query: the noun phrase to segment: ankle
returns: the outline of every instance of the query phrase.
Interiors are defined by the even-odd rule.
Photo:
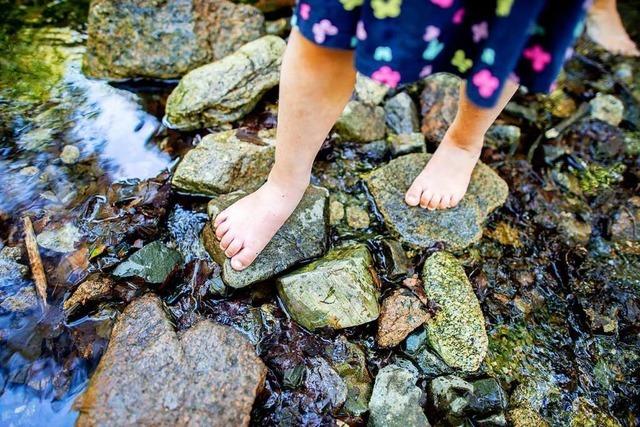
[[[484,133],[479,133],[463,132],[452,127],[445,133],[442,143],[447,143],[459,148],[472,152],[476,152],[482,149],[484,141]]]
[[[290,168],[285,168],[274,165],[268,177],[267,182],[277,186],[288,191],[298,191],[306,189],[310,182],[310,170],[300,169],[302,170],[293,170]]]

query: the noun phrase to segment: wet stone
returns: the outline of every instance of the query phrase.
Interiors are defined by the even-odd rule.
[[[444,242],[447,247],[453,250],[463,249],[481,238],[485,220],[490,213],[505,202],[508,194],[507,184],[489,167],[480,162],[475,167],[467,193],[459,205],[453,209],[431,211],[417,207],[409,207],[404,200],[405,192],[430,158],[431,154],[410,154],[394,159],[365,176],[365,182],[388,229],[394,237],[411,246],[419,248],[428,248],[439,242]]]
[[[429,315],[420,300],[409,291],[405,289],[396,289],[383,301],[380,316],[378,320],[377,342],[380,347],[393,347],[399,344],[414,330],[420,326],[429,319]]]
[[[61,253],[66,253],[74,251],[76,244],[80,242],[82,238],[82,235],[79,229],[71,223],[67,223],[63,225],[56,227],[53,226],[38,234],[36,239],[39,246],[48,250]]]
[[[346,216],[347,224],[351,227],[355,229],[361,229],[368,228],[370,224],[370,220],[368,212],[364,209],[358,206],[353,205],[349,205],[346,209]]]
[[[14,294],[6,297],[0,304],[0,309],[14,313],[23,313],[35,310],[39,307],[39,299],[33,286],[28,284],[21,288]]]
[[[444,252],[437,252],[427,259],[423,267],[422,278],[427,296],[431,300],[437,304],[439,308],[436,313],[425,325],[428,339],[431,346],[449,366],[466,371],[477,371],[487,352],[488,340],[485,328],[484,317],[477,298],[461,265],[451,254]]]
[[[80,150],[76,146],[70,145],[65,145],[60,155],[60,160],[65,164],[70,165],[75,164],[79,160],[80,156]]]
[[[368,77],[358,73],[356,77],[355,92],[356,95],[359,100],[366,104],[374,106],[379,105],[383,100],[389,90],[387,86],[379,83]]]
[[[422,120],[421,130],[426,139],[427,143],[435,145],[439,144],[454,119],[457,112],[460,83],[460,79],[453,75],[445,73],[437,73],[425,79],[424,82],[425,86],[420,96],[420,101]]]
[[[275,148],[275,141],[271,132],[260,132],[256,138],[248,141],[242,138],[239,130],[230,130],[205,136],[198,145],[187,153],[178,165],[172,179],[172,186],[179,192],[202,195],[214,195],[228,193],[238,190],[252,191],[258,188],[266,179],[273,163]]]
[[[124,419],[128,424],[168,426],[183,425],[248,426],[254,398],[264,384],[266,369],[250,344],[240,333],[227,326],[216,324],[208,320],[201,321],[191,328],[180,333],[175,332],[159,298],[150,293],[131,303],[124,311],[113,328],[108,347],[90,381],[86,391],[76,402],[76,408],[81,412],[76,424],[80,427],[98,425],[111,426],[121,425]]]
[[[233,122],[243,117],[252,110],[265,92],[278,84],[282,57],[286,45],[282,38],[269,35],[246,44],[232,54],[220,60],[193,70],[183,77],[178,85],[167,99],[165,122],[169,127],[181,130],[193,130]]]
[[[510,148],[519,143],[521,136],[521,130],[518,126],[495,124],[489,128],[485,138],[487,145],[496,149]]]
[[[337,200],[331,200],[330,205],[330,225],[336,225],[342,221],[345,215],[345,209],[344,204]]]
[[[355,142],[368,142],[378,140],[384,138],[385,132],[385,113],[383,107],[372,106],[356,101],[350,101],[345,108],[335,125],[335,129],[344,140]]]
[[[420,126],[417,109],[411,97],[405,92],[401,92],[385,101],[384,107],[387,126],[397,134],[410,134],[419,131]]]
[[[384,256],[384,263],[387,277],[392,280],[398,279],[408,275],[412,265],[405,252],[402,246],[398,241],[391,239],[384,239],[379,242]]]
[[[295,321],[310,330],[327,326],[336,329],[340,329],[368,323],[378,318],[379,312],[378,299],[379,295],[374,276],[372,257],[365,245],[355,244],[332,249],[323,258],[277,279],[278,293],[287,311]]]
[[[179,252],[166,246],[158,240],[150,243],[131,255],[128,259],[117,266],[113,273],[114,276],[122,278],[135,277],[141,278],[148,283],[157,284],[164,283],[174,271],[177,268],[179,268],[182,262],[182,258]]]
[[[237,192],[215,198],[209,202],[208,210],[211,220],[203,229],[203,239],[205,247],[213,259],[222,266],[222,278],[227,285],[236,288],[240,288],[272,278],[299,263],[323,255],[327,249],[329,212],[328,207],[328,191],[320,187],[309,186],[301,202],[290,217],[252,264],[245,270],[238,272],[231,267],[230,261],[219,247],[219,243],[216,238],[212,222],[220,212],[245,195],[245,193]]]
[[[321,404],[323,403],[332,408],[337,408],[343,405],[347,398],[347,385],[326,360],[320,357],[315,357],[308,360],[309,365],[304,383],[307,390],[313,390],[316,394],[316,401]]]
[[[226,56],[250,41],[263,35],[264,18],[258,9],[247,5],[237,5],[225,0],[174,0],[167,2],[149,2],[145,0],[128,0],[116,2],[109,0],[92,1],[88,19],[88,32],[87,49],[82,70],[91,77],[119,80],[138,77],[164,79],[178,78],[194,68]]]
[[[422,329],[409,335],[406,339],[404,345],[404,352],[414,361],[415,365],[419,368],[421,375],[427,378],[433,378],[454,373],[455,370],[449,366],[436,354],[429,348],[426,331]]]
[[[426,148],[424,136],[420,132],[416,133],[406,133],[394,135],[390,135],[388,138],[390,145],[391,154],[395,157],[396,156],[412,153],[422,153],[426,152]]]
[[[18,262],[21,257],[21,247],[7,247],[0,249],[0,281],[17,281],[22,279],[28,272],[28,267]]]
[[[354,416],[359,416],[368,411],[368,404],[372,390],[372,379],[367,367],[367,363],[365,354],[359,346],[348,341],[341,336],[336,342],[327,352],[330,351],[332,360],[331,365],[344,381],[347,387],[347,392],[346,399],[343,406],[343,410]]]
[[[611,225],[611,236],[613,241],[622,243],[625,242],[640,242],[640,206],[632,206],[628,208],[622,209],[614,215],[613,221]]]
[[[415,385],[417,378],[415,373],[399,365],[391,364],[381,369],[376,377],[373,391],[369,405],[370,412],[368,426],[373,427],[403,427],[407,426],[422,427],[431,426],[420,405],[422,391]]]
[[[550,425],[541,417],[539,413],[531,408],[527,407],[516,407],[509,410],[507,414],[507,419],[512,427],[547,427]]]
[[[624,116],[624,104],[617,98],[612,95],[599,93],[589,102],[590,108],[590,117],[601,120],[614,126],[618,126]]]
[[[64,310],[70,313],[87,304],[96,302],[108,296],[115,285],[115,281],[111,277],[97,273],[90,276],[83,282],[81,283],[69,298],[65,300],[63,306]]]

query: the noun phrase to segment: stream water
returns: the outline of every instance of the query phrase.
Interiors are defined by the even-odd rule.
[[[83,245],[68,255],[42,250],[49,287],[49,307],[44,311],[31,298],[8,300],[33,285],[28,275],[13,274],[29,265],[24,254],[0,258],[0,397],[0,425],[73,425],[78,413],[71,407],[98,363],[117,312],[144,288],[119,289],[111,300],[73,318],[62,311],[64,296],[93,271],[107,270],[143,242],[161,236],[185,247],[196,247],[207,201],[171,194],[167,181],[173,164],[203,133],[180,133],[164,129],[160,120],[173,82],[136,82],[118,86],[85,78],[80,70],[88,2],[67,0],[53,2],[0,0],[3,15],[0,31],[0,250],[23,244],[22,217],[32,217],[37,232],[48,224],[74,222],[83,233]],[[529,146],[557,120],[550,115],[548,101],[522,95],[503,116],[502,122],[520,126],[524,137],[519,148],[488,147],[482,157],[508,182],[511,194],[505,206],[492,215],[483,240],[460,255],[480,300],[490,340],[490,354],[479,376],[496,376],[509,395],[519,384],[541,397],[541,414],[553,425],[568,425],[582,398],[628,427],[640,424],[640,247],[619,245],[612,228],[623,211],[639,209],[638,77],[624,85],[610,75],[629,64],[579,56],[567,69],[566,91],[579,103],[605,90],[620,96],[627,106],[625,120],[619,128],[584,119],[557,141],[533,152],[531,161],[526,160]],[[334,350],[341,336],[364,347],[371,375],[393,358],[413,359],[411,344],[420,340],[420,330],[397,350],[376,348],[372,326],[311,334],[287,319],[270,284],[222,296],[210,288],[206,276],[217,273],[217,265],[194,256],[170,287],[156,290],[166,302],[178,328],[187,328],[201,314],[245,332],[269,368],[267,385],[253,409],[254,425],[330,425],[339,419],[358,426],[365,422],[333,411],[328,390],[289,386],[283,378],[308,359]],[[314,172],[313,181],[374,213],[358,176],[389,159],[357,146],[323,147]],[[334,242],[354,238],[368,243],[381,267],[386,255],[375,243],[387,233],[375,218],[367,229],[358,231],[342,225],[331,230]],[[273,127],[275,117],[261,106],[241,124],[251,127]],[[574,238],[583,223],[590,226],[590,237],[579,243]],[[413,262],[417,272],[426,255],[416,253]],[[384,290],[395,283],[381,271]]]

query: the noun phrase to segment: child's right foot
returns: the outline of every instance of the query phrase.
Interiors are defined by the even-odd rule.
[[[640,51],[636,45],[631,39],[625,29],[621,20],[620,16],[615,8],[615,3],[611,6],[598,7],[596,4],[590,10],[587,20],[587,36],[611,53],[629,56],[640,56]]]
[[[220,240],[220,247],[225,251],[225,255],[231,259],[231,267],[238,271],[245,269],[252,263],[290,216],[302,198],[308,184],[308,180],[285,180],[281,182],[270,178],[262,187],[238,201],[216,216],[214,223],[216,237]]]

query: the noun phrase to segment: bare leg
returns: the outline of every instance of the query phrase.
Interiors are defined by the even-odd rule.
[[[231,266],[237,270],[242,270],[251,264],[291,214],[300,201],[309,183],[312,164],[324,140],[344,108],[352,93],[355,82],[352,52],[319,47],[306,39],[295,30],[291,34],[282,65],[280,85],[277,137],[275,162],[267,181],[260,189],[240,200],[219,214],[214,221],[217,236],[226,255],[231,258]]]
[[[587,33],[590,38],[607,50],[615,54],[619,54],[629,56],[640,56],[640,51],[636,45],[631,39],[625,29],[617,9],[616,0],[594,0],[593,4],[589,12],[587,20]]]
[[[494,108],[480,108],[473,104],[465,95],[465,83],[461,83],[460,99],[456,116],[434,154],[426,166],[410,187],[405,196],[405,202],[411,206],[420,206],[431,210],[436,209],[444,209],[456,206],[466,193],[471,174],[479,158],[486,132],[518,88],[517,84],[507,80],[504,86],[501,96]]]

